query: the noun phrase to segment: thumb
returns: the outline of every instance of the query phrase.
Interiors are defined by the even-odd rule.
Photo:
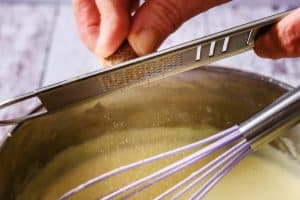
[[[144,55],[154,51],[166,38],[169,35],[173,32],[184,22],[190,18],[208,9],[217,5],[229,1],[227,0],[213,0],[209,1],[203,0],[192,0],[188,2],[188,4],[186,0],[163,0],[148,0],[138,9],[135,15],[132,20],[132,25],[129,33],[128,40],[130,44],[134,50],[138,55]]]
[[[98,8],[100,16],[100,28],[99,37],[96,45],[95,52],[98,57],[107,57],[114,53],[126,38],[128,33],[129,28],[130,12],[130,6],[131,0],[121,0],[123,1],[115,0],[96,0],[96,4]]]
[[[256,54],[262,57],[268,58],[277,59],[285,57],[296,57],[300,56],[300,7],[284,18],[275,25],[268,31],[260,36],[256,42],[255,46],[255,50]]]

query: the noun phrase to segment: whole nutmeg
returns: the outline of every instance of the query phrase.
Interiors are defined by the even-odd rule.
[[[137,57],[137,55],[129,44],[128,41],[125,41],[114,54],[106,58],[101,58],[100,61],[103,67],[104,65],[105,67],[115,65],[129,60]]]

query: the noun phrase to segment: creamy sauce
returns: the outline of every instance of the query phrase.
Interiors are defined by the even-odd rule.
[[[52,200],[56,199],[70,189],[89,179],[123,165],[196,141],[217,131],[216,129],[209,127],[201,127],[192,129],[183,127],[179,128],[154,128],[113,132],[109,134],[105,134],[83,144],[68,149],[62,152],[53,159],[27,186],[17,199],[20,200]],[[208,194],[206,199],[211,200],[238,200],[242,199],[247,200],[280,200],[284,199],[291,200],[300,200],[300,164],[291,159],[283,153],[267,145],[257,153],[253,153],[240,163]],[[69,199],[96,199],[109,192],[123,185],[131,182],[150,173],[159,169],[192,152],[187,152],[162,161],[157,162],[135,170],[116,176],[109,180],[93,186],[77,194]],[[192,166],[177,174],[170,177],[162,182],[153,186],[134,196],[135,199],[152,199],[167,189],[175,183],[187,176],[208,161],[206,160]]]

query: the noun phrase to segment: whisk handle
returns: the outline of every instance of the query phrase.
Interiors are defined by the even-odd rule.
[[[268,106],[240,125],[240,130],[244,135],[244,136],[250,143],[253,150],[255,150],[261,146],[265,144],[270,142],[283,133],[282,130],[286,129],[295,124],[300,120],[300,86],[295,89],[288,92],[280,97]]]

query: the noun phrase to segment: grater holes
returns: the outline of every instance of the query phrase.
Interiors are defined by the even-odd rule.
[[[230,38],[230,36],[226,36],[224,39],[223,47],[222,48],[222,52],[227,52],[229,44]]]
[[[213,41],[210,43],[209,54],[208,56],[210,57],[214,56],[215,50],[216,41]]]

